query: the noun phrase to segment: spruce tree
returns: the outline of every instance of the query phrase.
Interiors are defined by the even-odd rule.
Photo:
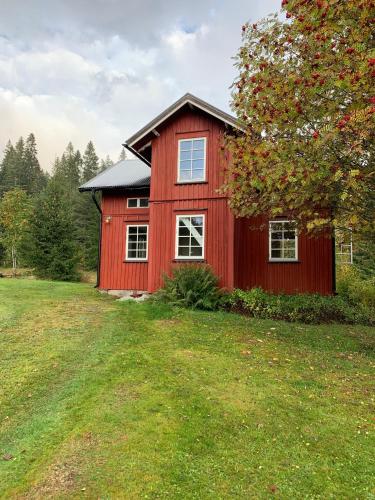
[[[101,172],[114,165],[114,163],[112,159],[111,159],[108,154],[105,159],[100,161],[100,172]]]
[[[55,163],[54,170],[54,177],[59,180],[60,184],[65,188],[68,193],[76,192],[80,182],[81,175],[82,159],[79,150],[75,150],[71,142],[70,141],[60,160]]]
[[[40,192],[43,187],[45,187],[47,179],[40,166],[39,161],[37,155],[37,149],[35,137],[33,133],[30,133],[26,141],[24,149],[24,156],[23,160],[24,164],[24,175],[26,183],[25,189],[31,194]]]
[[[125,148],[123,147],[121,150],[119,157],[119,161],[122,161],[127,159],[127,156]]]
[[[37,198],[34,211],[30,223],[30,229],[31,261],[36,275],[42,278],[47,278],[55,280],[73,281],[78,279],[77,265],[78,261],[77,247],[73,236],[74,232],[73,211],[65,190],[56,179],[50,179],[47,186]]]
[[[82,182],[86,182],[97,175],[99,171],[99,159],[96,153],[94,145],[92,141],[88,142],[83,158]]]
[[[92,200],[91,193],[84,192],[79,195],[79,199],[75,210],[76,230],[77,240],[79,244],[80,252],[81,264],[83,268],[88,270],[95,269],[97,262],[97,253],[99,226],[100,217],[97,209]],[[99,160],[91,140],[87,146],[83,158],[83,165],[82,182],[86,182],[95,176],[99,171]]]
[[[0,173],[0,197],[8,190],[13,188],[18,185],[15,184],[16,172],[16,154],[15,149],[10,140],[9,140],[7,144],[4,152],[4,156],[1,164]]]

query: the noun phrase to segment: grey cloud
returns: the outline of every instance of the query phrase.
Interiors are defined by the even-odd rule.
[[[279,8],[279,0],[190,1],[168,0],[131,2],[115,0],[75,0],[34,0],[26,3],[16,0],[0,0],[0,154],[8,138],[14,140],[33,131],[37,136],[43,168],[49,168],[56,154],[60,155],[69,140],[82,150],[91,138],[95,143],[101,156],[111,154],[116,160],[122,141],[188,90],[228,111],[229,89],[235,73],[231,57],[235,54],[240,43],[241,26],[247,19],[255,20]]]

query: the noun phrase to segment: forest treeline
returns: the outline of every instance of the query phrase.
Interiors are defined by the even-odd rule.
[[[78,186],[114,164],[109,156],[100,160],[96,152],[93,142],[89,142],[83,154],[69,142],[64,152],[55,159],[51,174],[41,169],[35,135],[31,133],[25,140],[22,136],[14,145],[9,141],[6,146],[0,166],[0,265],[7,266],[11,264],[14,270],[18,267],[32,267],[38,276],[53,279],[73,280],[79,278],[79,270],[92,270],[96,268],[98,237],[99,215],[89,193],[78,193]],[[119,160],[126,158],[125,149],[120,154]]]

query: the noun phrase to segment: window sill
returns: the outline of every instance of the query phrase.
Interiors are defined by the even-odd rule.
[[[173,259],[172,262],[184,263],[206,263],[206,260],[204,259],[194,259],[190,258],[186,259],[176,258],[177,259]]]
[[[175,182],[176,187],[177,186],[189,185],[194,184],[208,184],[208,181],[204,180],[205,181],[191,181],[183,182],[185,181]]]
[[[148,260],[140,259],[133,259],[135,260],[131,259],[133,260],[125,260],[122,262],[127,263],[148,263]]]
[[[271,264],[299,264],[302,262],[299,260],[268,260],[268,263]]]

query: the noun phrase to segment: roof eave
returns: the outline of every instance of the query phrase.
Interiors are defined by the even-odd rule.
[[[237,129],[243,129],[237,119],[191,94],[186,94],[181,98],[161,113],[144,127],[126,141],[126,144],[132,147],[139,141],[180,109],[187,104],[190,104],[204,111],[230,126]]]
[[[122,189],[133,190],[144,189],[148,189],[150,188],[150,184],[144,184],[146,185],[133,186],[125,185],[121,185],[94,187],[79,187],[78,190],[80,192],[102,191],[105,190]]]

